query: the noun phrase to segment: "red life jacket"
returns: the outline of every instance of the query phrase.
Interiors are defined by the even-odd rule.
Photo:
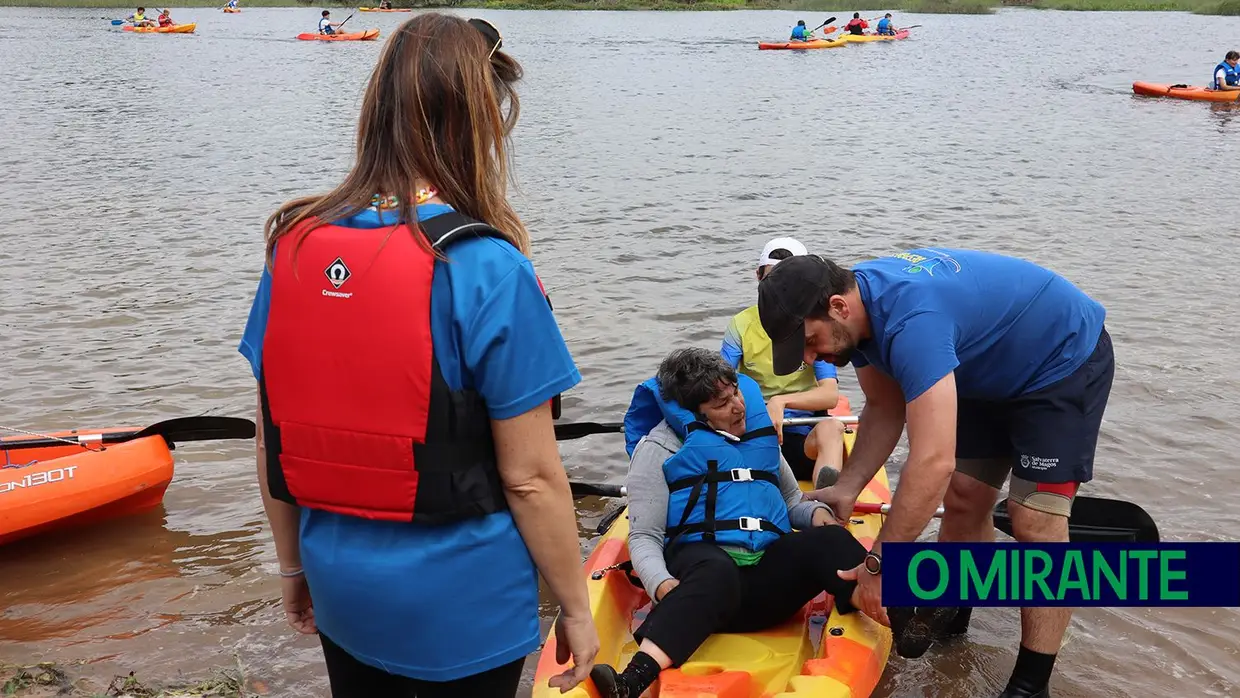
[[[260,378],[269,489],[274,498],[297,505],[371,519],[435,524],[488,515],[508,508],[497,467],[488,411],[482,397],[474,390],[452,390],[445,381],[435,357],[430,322],[435,256],[419,245],[415,235],[423,235],[441,252],[454,241],[478,235],[502,237],[498,230],[452,211],[421,222],[419,233],[405,225],[363,229],[324,224],[312,230],[295,253],[295,241],[318,221],[302,223],[276,251]],[[552,410],[558,418],[559,399],[556,395]]]

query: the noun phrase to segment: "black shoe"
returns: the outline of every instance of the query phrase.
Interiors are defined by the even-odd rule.
[[[822,489],[834,485],[838,480],[840,472],[828,466],[824,466],[817,474],[814,485],[816,489]]]
[[[591,669],[590,676],[601,698],[629,698],[628,685],[621,678],[620,674],[612,667],[606,664],[596,664]]]
[[[1026,689],[1009,685],[998,698],[1050,698],[1049,686],[1046,686],[1036,692],[1032,692]]]
[[[918,658],[925,654],[934,640],[941,636],[958,614],[958,609],[954,607],[896,607],[887,609],[891,625],[894,645],[899,656],[906,658]]]
[[[936,639],[944,640],[960,636],[966,634],[971,620],[972,607],[961,607],[956,610],[956,614],[952,620]]]

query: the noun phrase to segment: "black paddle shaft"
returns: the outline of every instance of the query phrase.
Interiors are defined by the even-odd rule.
[[[81,438],[100,433],[89,431],[75,431],[67,436],[55,438],[41,437],[0,442],[0,450],[16,450],[66,445],[70,442],[79,441],[84,447],[93,444],[109,445],[154,436],[162,436],[171,448],[178,442],[230,439],[253,439],[256,434],[256,424],[251,420],[231,417],[200,416],[171,419],[153,424],[143,429],[104,433],[101,439],[89,440]]]

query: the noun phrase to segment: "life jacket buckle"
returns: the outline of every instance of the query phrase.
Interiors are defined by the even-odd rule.
[[[750,482],[754,481],[752,474],[752,470],[747,468],[735,468],[730,471],[732,482]]]
[[[740,517],[739,522],[740,531],[751,532],[757,532],[761,530],[761,520],[755,517]]]

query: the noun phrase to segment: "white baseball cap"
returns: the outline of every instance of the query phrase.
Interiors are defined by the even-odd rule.
[[[764,247],[760,255],[758,267],[777,264],[780,260],[771,258],[771,254],[777,250],[786,250],[794,256],[801,256],[809,254],[806,247],[798,241],[790,237],[781,237],[770,240]]]

